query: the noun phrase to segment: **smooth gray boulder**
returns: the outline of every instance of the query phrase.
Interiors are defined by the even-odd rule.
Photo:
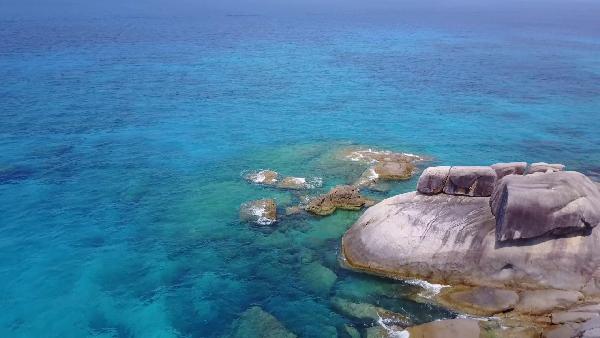
[[[585,294],[600,295],[600,231],[592,231],[590,235],[562,237],[547,241],[533,242],[527,245],[508,243],[499,246],[495,235],[496,223],[489,206],[489,198],[446,195],[447,194],[427,195],[412,192],[388,198],[368,209],[342,238],[342,252],[348,266],[365,272],[397,278],[418,278],[441,284],[487,286],[511,288],[515,286],[524,289],[543,289],[548,288],[580,291]]]
[[[450,169],[447,181],[443,190],[445,194],[454,195],[464,195],[478,197],[491,195],[495,185],[497,177],[495,170],[488,166],[453,166]]]
[[[447,181],[451,166],[437,166],[435,167],[429,167],[424,170],[419,179],[417,186],[417,191],[421,193],[430,195],[442,193]]]
[[[600,191],[594,183],[584,175],[577,172],[568,171],[522,176],[512,175],[503,178],[497,185],[491,198],[492,213],[496,216],[496,236],[499,241],[526,239],[549,235],[585,234],[600,223]]]
[[[537,315],[548,313],[554,310],[560,310],[568,308],[579,301],[583,298],[583,294],[577,291],[567,290],[557,290],[548,289],[544,290],[529,290],[521,292],[519,301],[515,308],[515,310],[521,313]]]
[[[498,181],[505,176],[510,175],[524,175],[527,168],[527,162],[511,162],[509,163],[497,163],[490,166],[495,170],[497,176]]]
[[[566,167],[562,164],[551,164],[543,162],[538,162],[536,163],[532,163],[528,169],[526,174],[542,173],[553,172],[564,171]]]

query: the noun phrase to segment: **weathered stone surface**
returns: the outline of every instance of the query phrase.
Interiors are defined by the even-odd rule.
[[[307,184],[306,179],[301,177],[285,177],[281,179],[281,180],[277,185],[277,187],[284,189],[288,189],[297,190],[305,189],[308,187]]]
[[[260,307],[256,306],[245,311],[235,323],[232,329],[232,333],[227,337],[240,338],[294,338],[298,336],[288,331],[275,317],[261,309]]]
[[[584,331],[581,336],[583,338],[600,338],[600,328],[597,328],[586,331]]]
[[[574,325],[570,324],[564,324],[566,325],[561,325],[549,328],[548,330],[543,333],[542,337],[545,338],[567,338],[576,337],[578,332],[578,331]]]
[[[377,175],[379,179],[384,180],[405,180],[410,179],[415,169],[414,163],[409,162],[381,162],[374,165],[373,170]]]
[[[498,245],[495,235],[496,222],[490,211],[489,198],[460,196],[441,194],[429,196],[412,192],[387,199],[368,209],[344,236],[342,242],[342,250],[349,266],[372,273],[403,278],[418,278],[442,284],[491,286],[495,287],[541,289],[549,288],[571,290],[581,290],[586,294],[600,294],[600,259],[597,253],[600,249],[600,231],[594,231],[588,236],[572,236],[520,245],[509,243]]]
[[[417,186],[417,191],[421,193],[430,195],[442,193],[447,181],[451,166],[438,166],[436,167],[429,167],[424,170],[419,179]]]
[[[521,176],[513,175],[505,177],[497,184],[491,199],[492,212],[496,217],[496,234],[499,241],[533,238],[545,235],[562,235],[572,233],[582,233],[600,224],[600,191],[591,180],[581,173],[570,172],[555,172],[537,175],[531,175]]]
[[[452,195],[483,196],[489,196],[492,194],[496,180],[496,172],[490,166],[453,166],[450,170],[449,175],[444,188],[444,193]]]
[[[595,317],[599,317],[599,314],[595,312],[580,312],[564,311],[562,312],[556,312],[551,314],[552,322],[554,324],[561,324],[569,322],[584,322]]]
[[[246,180],[250,181],[250,182],[258,184],[271,185],[275,185],[278,181],[278,173],[274,171],[270,170],[261,170],[256,172],[250,173],[245,176]]]
[[[490,166],[495,170],[497,176],[498,181],[505,176],[510,175],[521,175],[525,174],[527,167],[527,162],[511,162],[509,163],[497,163]]]
[[[328,215],[333,213],[336,209],[353,210],[358,210],[363,207],[371,205],[371,201],[362,196],[358,188],[353,186],[345,185],[347,186],[338,186],[334,188],[328,193],[318,197],[310,201],[306,209],[309,212],[319,215]]]
[[[411,162],[418,161],[423,159],[421,157],[413,154],[401,153],[397,153],[390,151],[385,150],[365,149],[345,149],[342,153],[343,157],[352,161],[368,163],[387,162]]]
[[[539,162],[535,163],[532,163],[528,169],[526,174],[541,173],[554,172],[563,171],[565,170],[565,166],[561,164],[550,164],[543,162]]]
[[[241,205],[240,210],[240,220],[245,221],[253,222],[260,225],[269,225],[275,223],[277,219],[277,215],[276,206],[275,200],[271,199],[263,199],[259,200],[247,202]]]
[[[510,310],[516,305],[519,299],[519,295],[515,292],[511,290],[486,287],[477,287],[473,288],[444,288],[436,298],[440,303],[455,310],[462,312],[480,316],[489,316]]]
[[[298,214],[304,211],[303,210],[300,206],[291,206],[285,208],[285,214],[288,216]]]
[[[536,290],[522,291],[520,294],[520,299],[514,310],[522,313],[538,315],[551,312],[552,310],[561,309],[566,309],[579,301],[583,298],[583,294],[577,291],[544,289],[546,290]]]
[[[410,338],[480,338],[480,328],[477,320],[469,319],[452,319],[450,320],[444,320],[436,321],[408,328],[407,330],[410,334]]]

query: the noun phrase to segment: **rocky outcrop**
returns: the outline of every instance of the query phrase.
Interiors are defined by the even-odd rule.
[[[511,162],[509,163],[497,163],[490,166],[494,169],[497,175],[497,179],[499,180],[505,176],[510,175],[524,175],[526,171],[527,167],[527,162]]]
[[[377,274],[408,278],[416,277],[439,283],[507,287],[518,286],[522,288],[543,289],[550,288],[581,291],[587,294],[600,294],[600,258],[596,253],[600,248],[600,232],[595,231],[585,236],[574,236],[557,238],[550,241],[535,242],[525,245],[508,243],[499,246],[496,240],[496,221],[489,207],[489,198],[481,197],[456,196],[443,194],[429,196],[412,192],[387,199],[368,209],[345,235],[342,240],[343,255],[351,267]]]
[[[412,154],[396,153],[389,151],[381,151],[370,149],[348,149],[342,152],[343,158],[352,161],[365,163],[370,165],[363,173],[355,184],[360,187],[366,187],[370,189],[375,189],[382,188],[378,185],[380,181],[405,180],[410,179],[416,170],[415,163],[424,159],[420,157]]]
[[[410,162],[382,162],[376,164],[373,168],[373,170],[379,179],[384,180],[406,180],[410,179],[412,175],[415,170],[415,165]]]
[[[532,163],[528,169],[526,174],[542,173],[553,172],[564,171],[566,167],[562,164],[550,164],[543,162],[539,162],[535,163]]]
[[[447,181],[451,166],[438,166],[436,167],[429,167],[423,171],[419,179],[417,186],[417,191],[421,193],[430,195],[442,193]]]
[[[240,210],[240,219],[243,221],[252,222],[261,225],[269,225],[275,223],[277,220],[277,209],[275,200],[271,199],[263,199],[247,202],[241,205]]]
[[[453,166],[450,170],[446,183],[443,190],[445,194],[453,195],[482,196],[490,196],[492,193],[497,179],[495,170],[487,166]]]
[[[495,188],[491,201],[492,212],[495,216],[496,226],[496,236],[499,241],[527,239],[548,235],[562,235],[574,233],[583,234],[600,224],[600,191],[594,183],[583,174],[575,172],[551,172],[549,173],[521,176],[513,175],[503,178]]]
[[[505,312],[513,309],[519,300],[519,296],[517,292],[511,290],[487,287],[477,287],[473,288],[445,288],[436,296],[436,300],[441,304],[458,311],[480,316],[490,316],[499,313]]]
[[[250,173],[245,175],[245,179],[252,183],[266,185],[273,185],[277,184],[279,175],[277,172],[270,170],[261,170],[259,171]]]
[[[362,196],[358,188],[354,186],[345,185],[343,186],[338,186],[332,189],[326,194],[318,197],[311,200],[306,208],[307,211],[317,215],[328,215],[333,213],[336,209],[353,210],[357,210],[363,207],[372,205],[372,201]]]
[[[308,187],[306,179],[301,177],[284,177],[277,185],[277,187],[284,189],[288,189],[297,190],[305,189]]]

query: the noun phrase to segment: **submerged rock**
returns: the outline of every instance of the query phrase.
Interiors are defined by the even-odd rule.
[[[405,153],[397,153],[390,151],[370,149],[347,149],[343,151],[343,157],[352,161],[364,162],[366,163],[389,162],[411,162],[418,161],[423,159],[421,157],[413,154]]]
[[[279,174],[277,172],[270,170],[261,170],[256,172],[250,173],[245,176],[246,180],[247,180],[253,183],[267,185],[275,185],[278,181]]]
[[[497,163],[490,166],[495,170],[497,175],[497,179],[499,180],[505,176],[510,175],[524,175],[526,171],[527,167],[527,162],[511,162],[509,163]]]
[[[298,336],[288,331],[281,322],[280,322],[272,315],[266,312],[258,306],[254,306],[244,312],[234,324],[232,331],[229,337],[236,338],[294,338]]]
[[[495,170],[490,167],[484,166],[453,166],[450,169],[447,181],[443,191],[447,194],[453,195],[482,196],[489,196],[492,194],[497,178]]]
[[[581,234],[600,224],[600,191],[594,183],[583,174],[575,172],[553,172],[549,173],[521,176],[514,175],[503,178],[495,188],[491,201],[492,212],[496,217],[496,237],[499,241],[534,238],[545,235],[562,235],[572,233]]]
[[[301,177],[284,177],[277,185],[278,188],[297,190],[305,189],[308,187],[306,179]]]
[[[304,282],[312,291],[317,293],[323,295],[327,294],[336,282],[337,276],[333,271],[320,264],[316,262],[312,262],[312,263],[304,265],[300,268],[300,273],[302,276]]]
[[[382,320],[387,325],[392,325],[406,327],[412,325],[412,321],[405,316],[367,303],[356,303],[340,297],[332,297],[331,302],[332,306],[339,312],[344,315],[353,319],[368,323],[375,323]]]
[[[600,257],[596,254],[600,248],[600,231],[594,231],[588,236],[562,237],[551,240],[520,245],[508,243],[497,245],[495,232],[496,221],[490,210],[489,198],[439,194],[430,196],[411,192],[387,199],[368,209],[342,238],[342,252],[349,266],[365,271],[381,275],[403,278],[418,278],[445,284],[503,287],[509,288],[516,284],[522,288],[541,289],[550,288],[581,291],[588,294],[600,294],[600,277],[595,271],[600,268]]]
[[[566,167],[562,164],[550,164],[543,162],[540,162],[536,163],[532,163],[528,169],[526,174],[542,173],[553,172],[564,171]]]
[[[421,193],[430,195],[442,193],[448,179],[451,167],[449,166],[439,166],[435,167],[429,167],[423,171],[419,179],[417,186],[417,191]]]
[[[333,213],[336,209],[353,210],[358,210],[363,207],[371,205],[372,202],[361,195],[358,188],[353,186],[346,185],[344,186],[338,186],[334,188],[327,193],[311,200],[306,208],[306,210],[314,214],[321,215],[328,215]]]
[[[275,223],[277,220],[277,215],[276,204],[275,200],[271,199],[263,199],[259,200],[247,202],[241,205],[240,210],[240,220],[245,221],[253,222],[260,225],[269,225]]]

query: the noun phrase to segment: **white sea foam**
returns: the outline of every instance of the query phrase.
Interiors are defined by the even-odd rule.
[[[417,286],[418,286],[425,290],[421,293],[419,293],[420,296],[428,298],[432,297],[438,294],[443,288],[448,287],[450,285],[446,285],[430,283],[426,281],[415,279],[411,279],[409,280],[405,280],[406,283]]]
[[[387,326],[384,319],[380,316],[378,315],[379,318],[377,322],[382,327],[387,331],[389,337],[398,338],[409,338],[410,336],[409,332],[405,330],[395,330],[394,328]]]
[[[312,189],[321,187],[323,185],[323,181],[322,178],[318,177],[312,177],[312,178],[307,179],[305,184],[307,188]]]
[[[251,208],[250,209],[251,214],[257,217],[258,218],[254,221],[257,223],[261,225],[269,225],[274,223],[276,221],[273,219],[271,219],[263,215],[267,212],[265,207],[260,207],[256,206]]]

